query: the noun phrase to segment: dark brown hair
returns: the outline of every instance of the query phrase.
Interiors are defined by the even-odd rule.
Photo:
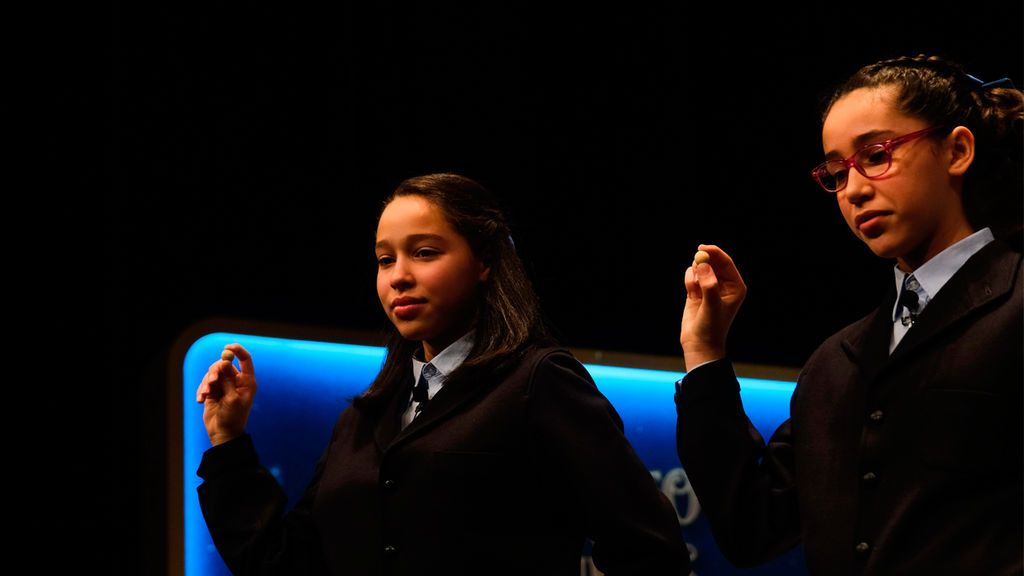
[[[989,225],[996,235],[1010,239],[1019,245],[1024,209],[1024,198],[1022,126],[1024,122],[1024,93],[1011,86],[985,86],[983,82],[969,75],[957,64],[941,58],[921,55],[885,60],[863,67],[836,89],[825,107],[822,117],[823,122],[837,100],[859,88],[896,87],[896,107],[901,113],[922,119],[930,125],[945,127],[935,136],[944,136],[956,126],[966,126],[975,135],[975,158],[964,179],[963,202],[967,217],[976,230]]]
[[[403,181],[385,202],[382,211],[397,197],[419,196],[438,208],[452,227],[465,238],[476,257],[491,269],[488,279],[484,282],[476,313],[474,346],[464,363],[447,377],[446,384],[486,372],[498,370],[533,346],[550,340],[544,325],[536,296],[513,243],[507,221],[494,196],[478,183],[461,175],[442,173],[415,177]],[[354,401],[355,407],[365,410],[383,409],[405,379],[412,374],[411,357],[421,344],[404,338],[390,323],[386,358],[380,373],[367,391]]]

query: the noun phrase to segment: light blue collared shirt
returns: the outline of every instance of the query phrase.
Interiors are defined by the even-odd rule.
[[[915,292],[919,295],[917,312],[919,316],[929,302],[970,257],[995,239],[989,228],[984,228],[950,246],[912,272],[920,287]],[[896,316],[895,304],[889,317],[894,318],[893,330],[889,348],[890,354],[913,325],[905,326]],[[902,288],[904,277],[908,275],[896,266],[894,272],[897,294]]]
[[[475,344],[475,330],[472,330],[451,344],[434,357],[430,362],[424,362],[413,356],[412,363],[414,382],[418,382],[419,378],[425,367],[430,366],[425,376],[428,386],[428,399],[432,399],[438,391],[442,388],[447,377],[465,361]],[[415,414],[415,409],[419,402],[412,400],[412,395],[410,392],[410,403],[403,415],[402,424],[403,428],[411,422]]]

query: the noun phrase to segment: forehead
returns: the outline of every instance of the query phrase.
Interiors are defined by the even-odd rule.
[[[413,234],[423,234],[427,233],[446,236],[454,233],[440,209],[434,204],[419,196],[412,195],[397,197],[386,206],[378,222],[377,235],[377,240],[394,240]]]
[[[845,95],[834,103],[823,124],[822,137],[823,146],[826,153],[843,149],[849,149],[858,137],[873,132],[887,132],[899,134],[915,129],[919,121],[898,111],[895,104],[897,93],[895,87],[889,86],[868,88],[860,88]]]

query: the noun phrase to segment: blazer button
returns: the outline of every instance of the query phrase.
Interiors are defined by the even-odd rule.
[[[875,410],[869,414],[869,419],[874,422],[881,422],[884,418],[884,412],[881,410]]]
[[[388,479],[383,482],[384,487],[387,489],[393,489],[397,486],[395,481],[391,479]]]
[[[396,547],[392,545],[388,545],[384,547],[384,551],[385,555],[389,557],[393,557],[397,555],[398,551]]]
[[[869,484],[873,484],[877,479],[877,475],[873,472],[868,472],[862,475],[862,479],[865,483]]]
[[[870,549],[870,545],[865,542],[859,542],[855,547],[855,551],[859,554],[863,554],[867,553]]]

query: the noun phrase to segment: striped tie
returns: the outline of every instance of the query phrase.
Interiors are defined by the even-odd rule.
[[[919,283],[915,279],[912,274],[908,274],[904,279],[900,294],[898,300],[894,320],[899,319],[904,326],[910,326],[915,322],[918,311],[919,297],[915,289],[919,287]],[[906,308],[906,313],[903,312]]]
[[[414,418],[424,409],[429,401],[428,388],[428,378],[437,374],[437,370],[432,364],[426,364],[421,371],[418,381],[413,390],[413,401],[417,402],[414,412]]]

